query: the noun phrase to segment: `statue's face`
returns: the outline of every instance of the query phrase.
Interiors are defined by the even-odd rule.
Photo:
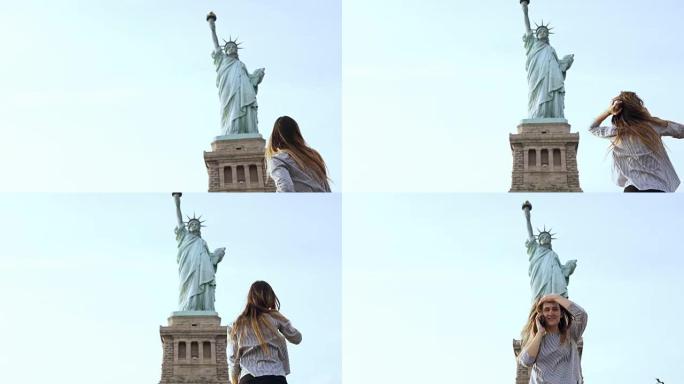
[[[544,302],[542,308],[542,315],[545,321],[545,327],[550,327],[548,326],[554,327],[558,325],[560,321],[561,315],[560,305],[555,302]]]
[[[536,35],[537,39],[544,40],[548,40],[549,34],[549,32],[547,28],[546,28],[541,27],[536,30]]]
[[[200,230],[201,226],[199,221],[195,220],[190,220],[187,225],[188,231],[192,233],[198,233]]]
[[[233,43],[227,43],[224,48],[226,54],[231,55],[237,55],[238,49],[237,45]]]
[[[550,245],[551,243],[551,235],[547,233],[541,233],[538,238],[538,241],[540,245]]]

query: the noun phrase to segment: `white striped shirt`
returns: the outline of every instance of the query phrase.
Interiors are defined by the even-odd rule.
[[[653,152],[640,140],[634,137],[625,137],[619,142],[614,141],[617,129],[613,126],[601,126],[588,129],[592,134],[604,138],[611,138],[613,145],[612,151],[613,157],[613,174],[616,184],[622,187],[631,185],[641,190],[652,189],[668,192],[674,192],[681,183],[666,152],[660,155]],[[650,126],[661,136],[670,136],[676,138],[684,138],[684,125],[669,121],[667,127],[662,127],[654,124]]]
[[[298,345],[302,339],[301,333],[291,325],[290,321],[283,317],[272,316],[268,314],[263,314],[266,319],[277,332],[272,331],[266,327],[261,326],[261,332],[266,344],[267,352],[264,352],[251,326],[245,329],[232,339],[232,353],[229,358],[231,377],[241,378],[248,374],[256,377],[265,375],[284,376],[290,373],[289,361],[286,340]]]
[[[302,170],[292,157],[287,152],[277,152],[272,158],[267,161],[267,169],[271,177],[275,183],[277,192],[330,192],[330,187],[327,181],[322,182],[313,177],[308,171]]]
[[[536,359],[531,357],[525,349],[519,356],[520,363],[527,367],[531,367],[529,384],[551,383],[556,384],[579,384],[583,383],[580,364],[580,358],[577,343],[581,338],[582,334],[586,327],[587,319],[587,314],[581,307],[573,303],[568,309],[574,318],[568,331],[565,343],[560,344],[560,333],[547,333],[543,338]]]

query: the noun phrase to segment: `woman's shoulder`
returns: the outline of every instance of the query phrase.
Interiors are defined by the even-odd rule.
[[[275,168],[277,166],[284,166],[288,168],[294,168],[298,169],[299,167],[292,156],[288,152],[281,151],[274,154],[268,161],[271,168]]]
[[[292,159],[292,158],[289,153],[282,151],[280,151],[276,153],[270,158],[284,161],[288,161]]]
[[[271,311],[273,312],[264,313],[264,316],[275,326],[279,328],[282,325],[289,323],[289,319],[287,318],[278,311]]]

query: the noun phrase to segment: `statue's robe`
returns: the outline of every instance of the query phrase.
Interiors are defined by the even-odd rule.
[[[223,135],[258,133],[257,106],[256,94],[263,75],[254,74],[250,75],[245,66],[237,57],[228,55],[222,49],[212,53],[217,73],[216,84],[218,89],[221,108],[221,130]]]
[[[558,294],[568,298],[568,293],[567,286],[569,282],[569,276],[573,273],[573,268],[569,265],[562,265],[558,256],[552,249],[540,246],[535,239],[528,239],[525,244],[529,258],[529,267],[528,274],[530,278],[530,282],[532,302],[547,294]]]
[[[178,226],[175,230],[178,247],[177,259],[179,275],[179,311],[214,311],[215,291],[215,274],[219,258],[210,252],[205,241],[199,236],[189,232],[184,226]]]
[[[564,118],[564,99],[565,91],[564,86],[565,74],[571,63],[564,60],[559,60],[553,47],[547,42],[537,39],[532,32],[528,32],[523,37],[527,57],[526,66],[528,81],[528,118]]]

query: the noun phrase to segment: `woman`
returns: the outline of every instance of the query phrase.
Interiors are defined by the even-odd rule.
[[[295,120],[288,116],[281,116],[275,122],[274,127],[265,151],[267,166],[271,178],[275,181],[277,192],[330,192],[325,162],[317,151],[307,146],[302,136],[298,125]]]
[[[263,281],[256,281],[250,288],[245,309],[234,322],[230,330],[230,335],[232,342],[232,353],[229,359],[232,384],[287,384],[285,376],[290,373],[286,340],[298,345],[302,338],[301,333],[291,325],[290,321],[279,312],[280,304],[278,299],[270,285]]]
[[[612,143],[611,147],[613,155],[613,169],[617,184],[624,188],[624,192],[674,192],[679,185],[680,181],[665,150],[661,136],[671,136],[677,138],[684,138],[684,126],[652,116],[644,106],[642,100],[633,92],[624,91],[614,98],[609,108],[595,119],[590,128],[590,132],[599,137],[610,138]],[[608,127],[599,125],[608,117],[612,115],[612,126]]]
[[[521,364],[530,368],[530,384],[553,382],[557,384],[577,384],[582,382],[579,351],[577,345],[586,326],[587,314],[580,306],[559,295],[553,294],[543,296],[532,309],[527,323],[522,332],[522,349],[518,359]]]

